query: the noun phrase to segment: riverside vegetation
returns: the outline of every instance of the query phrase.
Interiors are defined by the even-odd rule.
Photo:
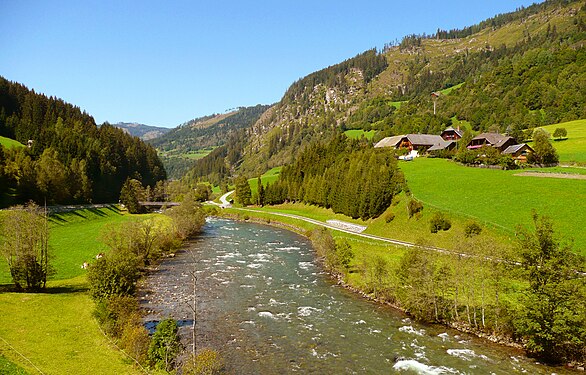
[[[137,366],[145,366],[166,371],[174,369],[181,365],[177,360],[177,355],[183,351],[176,334],[176,322],[172,320],[163,320],[151,340],[143,324],[138,302],[134,297],[137,282],[152,264],[180,247],[182,240],[197,234],[204,223],[205,213],[201,206],[191,195],[187,195],[180,206],[167,210],[167,215],[148,215],[118,222],[110,220],[102,222],[101,241],[108,248],[87,268],[87,281],[89,293],[82,292],[77,298],[89,294],[95,301],[94,315],[102,329]],[[2,213],[3,254],[6,258],[12,279],[17,290],[40,292],[34,299],[44,298],[46,306],[52,306],[51,297],[57,283],[51,282],[46,290],[47,277],[54,265],[59,265],[56,275],[70,277],[68,272],[63,272],[60,259],[53,261],[56,257],[51,246],[46,246],[55,228],[60,229],[59,224],[50,224],[50,219],[60,224],[63,215],[48,216],[36,206],[32,205],[25,207],[17,207]],[[213,368],[217,373],[221,368],[221,361],[209,348],[192,355],[185,361],[186,373],[199,374],[200,368]],[[61,302],[64,316],[68,316],[68,311],[80,310],[69,302]],[[86,287],[83,279],[74,282],[70,279],[66,281],[83,291]],[[108,371],[128,372],[119,369],[113,360]],[[72,366],[62,363],[60,368],[64,370]],[[42,365],[45,361],[37,357],[35,362]],[[56,253],[61,258],[64,250],[60,248]],[[85,213],[81,211],[74,214],[83,218]],[[75,272],[79,275],[79,263]],[[97,358],[104,357],[100,352]],[[12,245],[21,243],[20,247]]]

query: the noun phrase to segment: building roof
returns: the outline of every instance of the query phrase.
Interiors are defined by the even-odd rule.
[[[406,136],[404,135],[400,135],[398,136],[386,137],[382,139],[382,140],[375,144],[374,148],[389,147],[396,147],[399,142]]]
[[[524,143],[520,144],[512,145],[506,148],[503,152],[503,154],[513,154],[526,147],[530,150],[533,151],[533,150],[531,147]]]
[[[462,137],[464,132],[462,130],[453,128],[454,127],[450,126],[449,127],[445,129],[442,133],[442,134],[449,131],[454,131],[458,136]]]
[[[437,144],[435,144],[428,149],[427,151],[438,151],[447,149],[454,143],[456,142],[452,141],[444,141],[442,138],[442,142]]]
[[[472,139],[472,141],[477,140],[481,140],[485,139],[487,143],[488,143],[494,147],[498,147],[497,148],[501,146],[508,141],[513,138],[509,136],[505,136],[497,133],[482,133]]]
[[[445,142],[442,137],[438,135],[420,134],[409,134],[405,137],[414,145],[416,145],[431,146]]]

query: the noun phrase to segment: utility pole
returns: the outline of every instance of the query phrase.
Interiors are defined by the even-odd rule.
[[[439,97],[442,94],[439,92],[432,92],[431,95],[433,103],[433,112],[435,116],[436,114],[436,109],[437,101]]]

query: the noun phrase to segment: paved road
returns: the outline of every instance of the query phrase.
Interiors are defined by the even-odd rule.
[[[232,208],[236,210],[260,213],[268,213],[274,215],[292,218],[307,222],[330,229],[377,241],[379,241],[407,247],[413,247],[420,246],[413,243],[379,236],[357,232],[345,229],[317,220],[305,217],[299,215],[276,212],[271,212],[252,209],[244,208]],[[457,254],[454,252],[446,249],[428,246],[423,246],[422,248],[444,253]]]
[[[220,202],[222,203],[218,203],[213,201],[207,201],[206,203],[221,207],[222,208],[230,208],[233,206],[232,205],[227,199],[227,197],[234,193],[234,190],[233,190],[226,193],[220,197]]]

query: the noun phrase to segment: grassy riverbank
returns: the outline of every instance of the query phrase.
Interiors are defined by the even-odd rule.
[[[0,276],[0,287],[3,291],[0,295],[0,337],[6,341],[0,340],[0,374],[4,370],[3,365],[11,371],[6,373],[19,374],[16,365],[30,373],[61,374],[135,374],[144,373],[134,367],[134,362],[117,349],[102,332],[93,316],[94,304],[87,290],[88,286],[85,271],[81,267],[82,262],[94,259],[96,254],[105,250],[105,245],[99,240],[102,229],[109,224],[116,225],[134,218],[112,206],[107,208],[79,210],[53,215],[50,220],[50,244],[53,251],[53,265],[56,270],[55,276],[48,282],[47,290],[41,293],[17,293],[9,292],[11,280],[4,259],[1,263]],[[146,219],[154,215],[141,215],[139,219]],[[9,361],[12,365],[3,363]]]

